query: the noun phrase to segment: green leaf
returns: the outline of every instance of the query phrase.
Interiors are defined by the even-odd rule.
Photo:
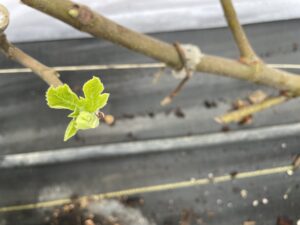
[[[64,141],[66,141],[72,137],[77,133],[76,123],[77,122],[73,119],[69,124],[65,132],[64,139]]]
[[[52,87],[49,88],[46,94],[46,98],[48,106],[52,108],[59,109],[64,109],[75,110],[78,106],[79,108],[79,100],[77,96],[70,88],[67,84],[65,84],[56,88]]]
[[[94,107],[95,111],[97,111],[102,108],[106,105],[110,95],[107,93],[103,93],[105,94],[102,94],[95,99],[94,103]]]
[[[77,107],[78,108],[74,108],[76,109],[71,113],[68,115],[68,117],[75,118],[79,115],[80,111],[81,110]]]
[[[82,111],[78,116],[76,119],[76,128],[79,129],[85,130],[86,129],[96,128],[99,124],[99,120],[95,113],[85,112],[87,111]]]
[[[83,86],[84,98],[82,97],[78,98],[78,97],[71,89],[67,84],[65,84],[56,88],[51,87],[47,90],[46,97],[47,103],[49,107],[59,109],[68,109],[74,111],[67,116],[73,119],[69,124],[65,132],[64,141],[66,141],[76,134],[77,130],[84,130],[88,129],[95,128],[99,125],[99,119],[96,115],[99,109],[103,108],[106,104],[109,97],[109,93],[102,93],[104,89],[104,86],[99,78],[94,76],[94,77],[86,82]]]
[[[98,77],[93,76],[93,78],[86,82],[83,86],[83,90],[85,98],[92,99],[96,98],[97,97],[103,92],[104,88],[104,86],[101,81]]]
[[[80,99],[80,102],[82,106],[86,111],[91,112],[96,112],[100,109],[104,107],[107,103],[109,96],[109,94],[107,93],[106,93],[96,96],[92,99],[84,98],[86,99]]]

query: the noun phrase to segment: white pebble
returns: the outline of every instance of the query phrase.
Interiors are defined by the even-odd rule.
[[[245,199],[246,199],[248,195],[248,191],[244,189],[243,188],[240,192],[241,197]]]
[[[300,225],[300,218],[297,222],[297,225]]]
[[[294,174],[293,169],[292,171],[291,169],[287,171],[287,173],[290,177],[291,176]]]
[[[267,198],[263,198],[262,201],[263,204],[268,204],[269,200]]]
[[[220,205],[224,202],[220,199],[217,199],[217,204]]]
[[[284,194],[283,197],[284,200],[287,200],[288,198],[288,194]]]
[[[252,204],[255,208],[256,207],[259,205],[259,201],[258,200],[254,200]]]
[[[232,208],[233,204],[230,202],[228,202],[227,205],[227,207]]]
[[[287,146],[287,144],[285,143],[281,143],[281,146],[284,150]]]

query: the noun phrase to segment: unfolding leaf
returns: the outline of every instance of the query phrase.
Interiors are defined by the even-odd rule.
[[[94,107],[95,111],[97,111],[102,108],[107,104],[108,99],[110,95],[107,93],[103,93],[105,94],[102,94],[95,99],[95,102]]]
[[[74,108],[76,109],[71,113],[68,115],[68,117],[75,118],[79,115],[80,111],[81,110],[77,107],[78,108]]]
[[[69,124],[65,132],[64,139],[64,141],[66,141],[76,134],[77,130],[76,125],[76,121],[73,119]]]
[[[65,84],[56,88],[52,87],[49,88],[46,94],[46,98],[48,106],[52,108],[61,109],[68,109],[74,111],[67,116],[72,118],[72,120],[69,124],[65,132],[64,141],[66,141],[70,138],[75,135],[78,130],[82,130],[94,128],[99,125],[99,119],[96,115],[99,109],[103,108],[106,104],[109,97],[109,93],[103,93],[104,87],[101,81],[98,77],[94,77],[86,82],[83,87],[84,97],[79,98],[71,89],[67,84]]]
[[[91,112],[97,112],[97,111],[105,106],[108,100],[109,96],[109,94],[107,93],[106,93],[96,96],[92,99],[86,98],[84,99],[80,99],[80,102],[82,106],[86,111]]]
[[[92,99],[93,99],[98,96],[103,92],[104,88],[104,86],[101,81],[98,77],[93,76],[93,78],[86,82],[83,86],[83,90],[85,98]]]
[[[78,106],[79,108],[79,100],[77,96],[70,88],[67,84],[64,84],[64,85],[54,88],[55,87],[50,87],[48,90],[46,94],[46,98],[48,106],[52,108],[60,109],[64,109],[75,110]]]
[[[99,120],[95,113],[85,112],[87,111],[82,111],[78,116],[76,119],[76,128],[79,129],[85,130],[86,129],[96,128],[99,124]]]

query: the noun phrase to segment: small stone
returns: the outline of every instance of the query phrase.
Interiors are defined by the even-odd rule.
[[[227,205],[228,208],[232,208],[233,206],[232,202],[228,202]]]
[[[213,179],[214,178],[214,174],[213,173],[209,173],[208,176],[209,179]]]
[[[263,198],[262,201],[262,203],[266,205],[267,203],[268,205],[269,200],[267,198]]]
[[[87,225],[94,225],[96,224],[92,221],[94,220],[88,219],[86,220],[85,220],[84,224]]]
[[[217,204],[220,205],[224,202],[220,199],[217,199]]]
[[[256,225],[256,222],[254,221],[245,221],[244,220],[243,225]]]
[[[248,195],[248,191],[244,189],[243,188],[240,192],[241,197],[245,199],[246,199]]]
[[[285,143],[281,143],[281,148],[285,149],[287,146],[287,144]]]
[[[254,200],[252,204],[255,208],[256,207],[259,205],[259,201],[258,200]]]
[[[293,169],[292,171],[291,169],[287,171],[287,173],[290,177],[291,176],[294,174]]]
[[[197,224],[199,225],[203,225],[204,223],[204,222],[202,218],[198,218],[196,221]]]
[[[287,200],[288,198],[288,194],[284,194],[283,197],[284,200]]]
[[[292,220],[287,217],[278,217],[276,223],[276,225],[293,225],[294,224],[293,221],[294,220]]]
[[[104,118],[104,120],[106,124],[111,126],[115,123],[115,119],[114,116],[110,115],[105,115]]]
[[[185,116],[185,114],[180,107],[177,107],[174,111],[175,116],[179,118],[184,118]]]
[[[297,225],[300,225],[300,219],[297,220]]]
[[[210,192],[206,190],[204,193],[204,196],[206,196],[210,195]]]

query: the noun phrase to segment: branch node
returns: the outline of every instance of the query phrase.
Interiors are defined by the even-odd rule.
[[[89,25],[91,22],[94,16],[93,17],[93,12],[86,6],[77,4],[73,4],[72,8],[68,10],[68,14],[72,17],[76,19],[82,26]]]
[[[221,124],[228,124],[232,122],[239,122],[243,120],[245,118],[252,115],[253,114],[282,103],[285,102],[291,98],[284,96],[278,96],[276,97],[270,98],[263,101],[259,103],[246,106],[221,116],[215,118],[215,121]]]
[[[193,73],[196,69],[197,65],[201,62],[203,55],[201,51],[197,46],[189,44],[184,44],[174,43],[174,45],[177,51],[183,65],[183,67],[178,71],[172,71],[173,75],[178,78],[183,78],[182,80],[174,90],[167,96],[162,100],[160,104],[164,106],[171,103],[173,98],[178,94],[186,82],[192,77]]]

